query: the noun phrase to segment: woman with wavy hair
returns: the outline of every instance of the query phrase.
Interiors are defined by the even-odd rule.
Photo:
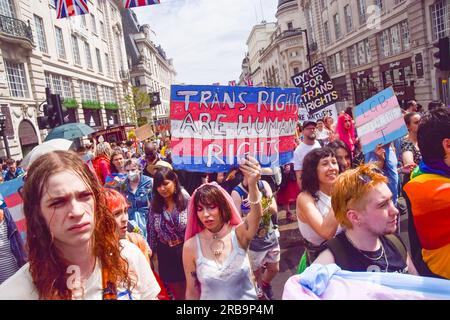
[[[42,156],[31,165],[23,190],[24,211],[27,222],[27,243],[29,251],[29,263],[25,264],[17,273],[0,286],[0,299],[155,299],[160,289],[144,256],[137,247],[126,241],[119,241],[115,219],[108,210],[103,190],[95,176],[75,153],[63,151],[55,151]]]
[[[324,248],[324,242],[334,237],[338,228],[338,224],[334,216],[331,205],[331,194],[332,188],[337,179],[339,172],[339,166],[334,151],[328,147],[311,150],[305,157],[303,164],[303,171],[309,174],[303,174],[302,181],[302,191],[297,198],[297,212],[298,224],[306,254],[306,261],[308,266],[313,261]]]

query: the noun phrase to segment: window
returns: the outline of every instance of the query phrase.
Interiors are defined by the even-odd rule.
[[[345,21],[346,25],[346,32],[348,33],[352,31],[353,29],[352,14],[351,10],[350,5],[346,5],[344,8]]]
[[[71,36],[72,44],[72,51],[75,64],[80,65],[81,65],[80,52],[79,53],[78,39],[73,35]]]
[[[338,13],[333,16],[335,31],[336,39],[338,39],[342,36],[341,31],[339,17]]]
[[[358,0],[358,5],[359,19],[360,25],[364,24],[366,21],[366,5],[365,0]]]
[[[105,53],[105,60],[106,74],[109,76],[111,76],[111,68],[110,64],[109,55]]]
[[[324,26],[325,40],[327,44],[330,44],[331,42],[329,28],[327,20],[325,23],[324,21]]]
[[[384,5],[383,0],[375,0],[375,5],[378,6],[379,10],[382,11],[383,11],[384,7]]]
[[[365,49],[366,53],[367,63],[370,63],[372,61],[372,57],[371,53],[370,44],[368,39],[365,39],[364,41]]]
[[[85,51],[87,63],[87,65],[89,69],[93,69],[92,57],[91,56],[90,47],[88,43],[87,42],[83,42],[85,43]]]
[[[292,22],[288,22],[287,25],[287,29],[289,30],[293,30],[293,23]]]
[[[34,17],[36,33],[37,42],[39,50],[42,52],[48,53],[47,45],[46,40],[44,27],[42,18],[36,15],[34,15]]]
[[[134,82],[135,80],[135,85],[136,87],[140,87],[141,85],[140,78],[139,77],[135,77]]]
[[[396,25],[390,28],[390,32],[391,36],[390,35],[391,42],[391,46],[392,52],[390,52],[394,55],[400,53],[401,51],[400,37],[399,30],[399,25]]]
[[[360,42],[357,44],[358,56],[358,63],[360,64],[364,64],[366,63],[366,59],[365,46],[364,42]]]
[[[97,47],[96,49],[96,53],[98,66],[98,71],[101,73],[103,73],[103,69],[102,64],[100,51]]]
[[[351,68],[352,67],[358,66],[358,59],[356,51],[356,46],[354,45],[348,48],[348,52],[350,64]]]
[[[103,86],[104,98],[104,102],[107,102],[112,103],[116,102],[114,91],[114,88],[110,87]]]
[[[19,64],[7,61],[5,61],[7,79],[10,91],[10,93],[13,97],[17,97],[28,98],[29,96],[28,88],[27,83],[24,64],[22,63]]]
[[[390,54],[390,47],[389,34],[389,30],[384,30],[380,35],[380,39],[379,37],[380,43],[380,51],[381,57],[388,57]]]
[[[55,27],[56,40],[56,44],[57,48],[58,58],[65,59],[66,59],[66,54],[65,50],[63,34],[61,28],[57,27]]]
[[[15,13],[12,0],[0,0],[0,14],[9,17],[15,17]]]
[[[336,68],[334,55],[327,57],[327,62],[328,70],[330,74],[335,74],[336,72]]]
[[[334,55],[335,59],[336,71],[336,73],[339,73],[343,71],[343,66],[342,64],[343,60],[341,54],[342,56],[342,52],[339,52]]]
[[[446,36],[450,36],[450,4],[448,1],[442,0],[430,6],[431,15],[432,29],[432,34],[433,40],[438,40],[436,39],[442,38]]]
[[[93,33],[97,34],[97,29],[95,17],[91,12],[90,17],[91,15],[92,29]]]
[[[81,95],[83,101],[98,101],[98,97],[97,88],[96,84],[90,82],[84,81],[79,80],[79,83]]]
[[[404,50],[408,50],[410,47],[410,45],[409,30],[408,21],[406,20],[400,23],[401,40],[403,49]]]
[[[100,25],[101,29],[100,30],[102,39],[105,39],[106,41],[106,32],[105,25],[103,21],[100,21]]]
[[[394,5],[400,4],[401,3],[405,1],[406,0],[394,0]]]
[[[46,86],[51,89],[52,93],[56,94],[60,94],[62,98],[72,98],[71,79],[57,74],[54,74],[46,72],[45,73]]]
[[[85,28],[87,27],[86,20],[86,18],[84,14],[80,16],[81,18],[81,26]]]
[[[298,67],[294,67],[293,69],[294,73],[294,75],[299,73],[299,68]]]
[[[326,8],[327,6],[327,0],[320,0],[320,9],[322,9],[322,10]]]

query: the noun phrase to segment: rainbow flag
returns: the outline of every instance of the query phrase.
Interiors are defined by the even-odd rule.
[[[17,178],[0,184],[0,193],[3,197],[6,204],[10,212],[12,217],[16,224],[21,235],[23,240],[25,240],[26,232],[26,223],[23,211],[23,201],[21,196],[18,191],[24,185],[23,176]]]
[[[55,0],[55,4],[57,15],[57,19],[64,18],[70,16],[81,15],[89,13],[89,11],[86,0]]]
[[[125,8],[130,8],[144,6],[158,4],[160,4],[160,0],[122,0]]]
[[[415,177],[403,187],[410,200],[412,213],[414,218],[415,227],[422,247],[422,253],[423,259],[432,272],[445,278],[450,279],[450,178],[435,174],[423,173]]]

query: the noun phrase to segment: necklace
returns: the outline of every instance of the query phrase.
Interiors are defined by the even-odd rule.
[[[220,230],[212,235],[212,240],[209,245],[209,247],[214,256],[214,259],[217,265],[218,263],[219,265],[218,261],[223,252],[225,248],[225,242],[222,240],[223,236],[218,235],[223,232],[222,231],[226,225],[225,223],[220,229]],[[208,230],[211,234],[212,232]]]
[[[345,232],[345,235],[350,244],[365,257],[370,260],[375,262],[376,261],[380,260],[383,256],[384,258],[385,264],[386,266],[384,272],[388,272],[389,267],[389,263],[387,257],[387,255],[385,251],[383,243],[380,238],[381,252],[380,256],[375,258],[367,256],[363,251],[356,247],[356,246],[352,241],[347,235]],[[381,271],[378,265],[375,266],[379,269],[376,271]]]
[[[367,255],[355,245],[349,237],[348,237],[346,233],[345,235],[350,244],[363,255],[363,256],[372,261],[376,261],[380,260],[384,255],[385,257],[385,252],[384,247],[380,239],[381,247],[381,253],[378,257],[374,258]]]

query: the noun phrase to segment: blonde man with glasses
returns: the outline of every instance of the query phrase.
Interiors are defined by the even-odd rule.
[[[327,249],[320,254],[314,263],[325,264],[335,263],[344,270],[353,271],[394,272],[414,274],[418,274],[402,241],[394,234],[397,228],[398,211],[392,202],[392,194],[387,185],[387,179],[374,164],[367,164],[347,171],[340,175],[332,190],[332,205],[336,219],[346,230],[327,242]]]

